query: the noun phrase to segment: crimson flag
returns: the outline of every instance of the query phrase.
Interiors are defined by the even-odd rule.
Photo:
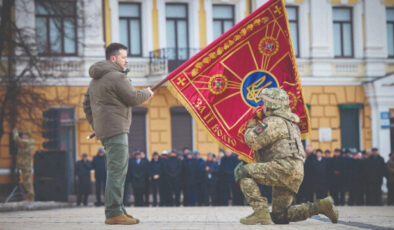
[[[290,36],[288,21],[283,0],[270,0],[186,62],[166,77],[169,81],[168,88],[182,103],[194,117],[223,148],[228,148],[239,155],[242,160],[253,162],[253,151],[246,144],[243,137],[245,129],[251,116],[256,112],[256,108],[263,103],[258,95],[263,88],[279,87],[287,91],[290,101],[290,107],[301,119],[299,126],[304,138],[310,131],[310,127],[308,115],[303,96],[298,70]]]

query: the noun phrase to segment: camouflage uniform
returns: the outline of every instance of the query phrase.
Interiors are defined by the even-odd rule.
[[[303,179],[303,162],[305,154],[301,140],[300,132],[298,127],[299,117],[290,111],[288,96],[286,92],[277,88],[271,88],[262,90],[261,96],[267,109],[263,122],[252,119],[249,123],[244,135],[245,141],[255,152],[255,157],[256,163],[247,164],[239,167],[245,172],[243,177],[239,180],[240,186],[245,197],[256,213],[257,211],[262,210],[268,213],[268,208],[267,199],[261,195],[258,184],[263,184],[272,186],[273,190],[272,197],[272,210],[271,217],[273,222],[279,224],[286,224],[290,221],[300,221],[319,213],[318,209],[319,205],[307,204],[303,204],[295,206],[291,206],[294,196],[298,191]],[[260,222],[258,223],[267,224],[271,222],[269,216],[265,223]],[[244,224],[255,224],[257,223],[246,223]]]
[[[34,150],[35,146],[35,141],[30,136],[25,134],[29,138],[23,138],[19,137],[18,132],[16,129],[13,132],[13,138],[18,148],[18,151],[16,161],[16,168],[21,169],[22,173],[23,185],[27,193],[26,201],[34,201],[34,192],[32,180],[32,154]]]

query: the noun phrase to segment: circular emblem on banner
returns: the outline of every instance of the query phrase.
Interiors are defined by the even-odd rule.
[[[276,78],[271,73],[264,71],[260,70],[249,73],[246,77],[245,77],[242,83],[241,89],[241,93],[242,97],[247,104],[252,107],[256,107],[263,104],[263,102],[259,95],[261,91],[265,88],[277,88],[279,85]]]
[[[208,85],[210,91],[214,94],[219,94],[223,93],[226,89],[228,84],[227,79],[224,75],[220,74],[215,74],[217,75],[213,75],[209,80]]]
[[[279,48],[279,44],[276,38],[270,37],[265,37],[261,40],[260,40],[258,48],[259,48],[260,53],[261,53],[264,55],[271,56],[277,53]]]

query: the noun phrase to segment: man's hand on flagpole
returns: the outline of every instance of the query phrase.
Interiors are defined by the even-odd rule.
[[[149,87],[147,88],[151,95],[150,96],[148,100],[148,101],[153,97],[154,93],[151,88],[152,87]]]
[[[262,121],[264,119],[264,115],[266,111],[265,105],[262,105],[258,106],[256,110],[255,117],[256,119]]]

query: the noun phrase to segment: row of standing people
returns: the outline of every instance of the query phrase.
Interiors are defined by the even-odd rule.
[[[144,152],[135,152],[130,155],[124,190],[124,205],[130,206],[131,188],[134,196],[134,204],[137,206],[145,206],[149,205],[149,197],[152,195],[153,206],[180,206],[182,203],[184,206],[205,205],[229,205],[231,200],[232,205],[244,205],[244,199],[239,187],[234,181],[234,177],[233,173],[234,169],[239,162],[238,156],[227,150],[218,154],[208,153],[206,162],[197,151],[192,152],[186,147],[181,154],[175,150],[161,153],[163,154],[154,153],[151,162],[147,159]],[[90,170],[95,170],[95,176],[96,206],[103,205],[101,197],[101,194],[105,192],[106,176],[105,155],[104,150],[100,148],[97,154],[90,162],[86,153],[82,154],[82,159],[76,163],[77,205],[83,204],[87,206],[88,196],[92,190],[92,183],[90,179]]]
[[[145,157],[144,152],[137,152],[133,153],[129,160],[129,166],[125,186],[124,205],[130,205],[130,186],[133,190],[135,206],[148,206],[150,194],[152,194],[152,201],[153,206],[180,206],[182,203],[184,206],[207,205],[228,205],[231,199],[233,205],[243,205],[243,197],[239,187],[235,184],[234,180],[233,171],[239,161],[237,156],[228,151],[219,155],[217,160],[215,154],[209,153],[206,161],[202,159],[198,152],[192,152],[186,148],[181,154],[176,151],[164,152],[160,155],[155,151],[150,162]]]
[[[349,150],[345,150],[335,149],[331,158],[331,151],[327,150],[323,153],[320,149],[313,151],[307,146],[306,151],[307,156],[304,165],[304,179],[297,197],[297,202],[300,203],[307,201],[313,201],[315,195],[317,200],[326,197],[329,193],[333,198],[336,205],[382,205],[382,189],[383,177],[388,175],[388,169],[383,159],[379,154],[378,149],[374,148],[369,152],[366,151],[353,153]],[[390,195],[388,200],[390,201]]]

